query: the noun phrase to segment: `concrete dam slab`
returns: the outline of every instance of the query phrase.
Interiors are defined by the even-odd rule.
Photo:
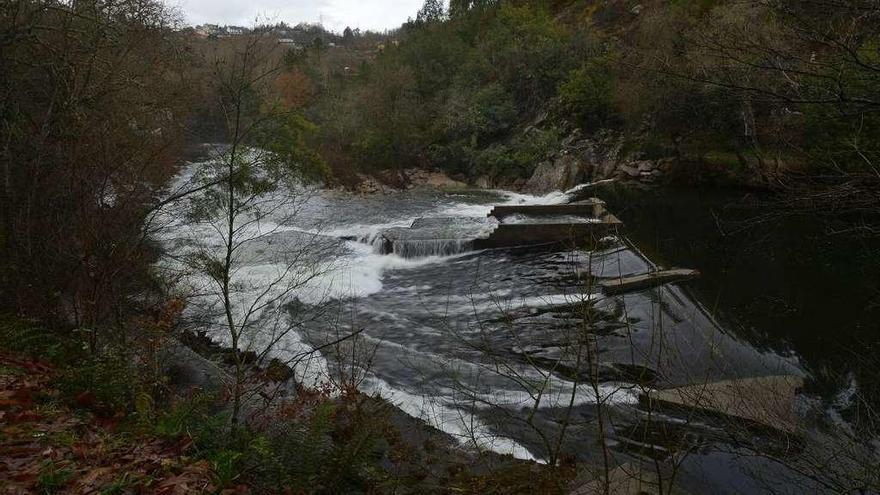
[[[557,205],[528,205],[496,206],[489,215],[501,223],[487,238],[474,241],[477,248],[496,248],[548,244],[552,244],[567,247],[578,247],[588,244],[595,244],[604,237],[615,234],[623,227],[622,222],[606,210],[604,202],[595,197],[581,202]]]
[[[676,405],[742,419],[770,427],[788,433],[797,432],[798,423],[795,407],[795,400],[798,390],[804,386],[804,379],[797,376],[783,375],[781,376],[768,376],[713,382],[663,390],[650,391],[644,395],[647,400],[659,403]]]
[[[494,217],[503,222],[506,217],[514,215],[551,216],[557,216],[568,215],[582,217],[599,219],[606,213],[605,202],[596,198],[592,198],[588,200],[576,203],[553,205],[505,205],[495,206],[489,214],[490,217]]]
[[[555,205],[503,205],[494,207],[487,217],[430,217],[417,219],[408,227],[397,227],[384,230],[369,241],[380,254],[395,254],[407,258],[454,255],[471,250],[552,244],[570,248],[594,244],[606,236],[615,234],[623,223],[607,211],[603,201],[594,198],[576,203]]]
[[[613,295],[647,289],[668,283],[680,282],[693,279],[700,276],[700,271],[691,269],[674,269],[670,270],[658,271],[643,274],[601,281],[599,284],[605,294]]]

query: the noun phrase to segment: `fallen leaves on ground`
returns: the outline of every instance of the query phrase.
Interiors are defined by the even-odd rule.
[[[49,364],[0,354],[0,481],[0,494],[61,493],[90,494],[119,493],[143,493],[167,495],[215,492],[209,463],[187,457],[190,443],[168,441],[118,432],[105,420],[99,420],[86,411],[74,409],[58,399],[59,395],[52,385],[55,371]]]

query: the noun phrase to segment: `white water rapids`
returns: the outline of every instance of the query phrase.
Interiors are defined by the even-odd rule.
[[[256,349],[275,341],[273,355],[285,361],[361,328],[360,345],[372,354],[359,386],[365,393],[377,393],[411,415],[473,446],[527,459],[541,459],[535,439],[520,439],[515,428],[494,422],[499,410],[516,417],[536,403],[530,385],[545,383],[540,401],[542,420],[552,425],[554,410],[605,405],[633,406],[639,399],[626,380],[608,379],[597,386],[537,367],[530,359],[560,359],[559,328],[566,316],[556,309],[594,301],[620,322],[619,304],[627,303],[629,324],[637,328],[636,339],[646,339],[658,319],[674,330],[672,346],[682,350],[668,375],[674,376],[681,361],[719,375],[743,372],[766,363],[760,354],[719,331],[708,313],[675,288],[668,289],[668,302],[662,307],[646,297],[599,300],[595,294],[579,294],[570,281],[573,269],[588,271],[598,276],[616,276],[649,271],[650,263],[637,253],[620,247],[601,253],[533,253],[498,250],[471,253],[469,242],[480,233],[491,207],[498,204],[561,204],[588,184],[571,191],[532,196],[502,191],[474,191],[456,194],[423,192],[374,197],[300,188],[265,199],[264,216],[242,218],[235,226],[235,239],[245,239],[236,250],[233,275],[235,319],[245,331],[247,343]],[[221,219],[195,221],[185,214],[189,205],[181,202],[163,213],[158,236],[169,253],[157,267],[190,302],[186,317],[221,343],[230,343],[217,284],[203,271],[193,270],[191,260],[200,253],[220,254],[226,241]],[[462,236],[453,240],[394,243],[388,255],[375,248],[381,232],[408,227],[421,218],[435,219],[437,225],[460,229]],[[330,354],[315,353],[297,364],[296,375],[306,385],[320,385],[348,370]],[[612,365],[631,362],[634,342],[610,338],[599,343]],[[737,360],[738,370],[715,369],[712,353],[720,349]],[[499,315],[515,315],[514,332],[503,325]],[[193,170],[182,173],[178,186],[185,187]],[[655,352],[646,344],[645,361]]]

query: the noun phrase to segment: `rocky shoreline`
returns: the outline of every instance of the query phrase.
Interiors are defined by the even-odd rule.
[[[376,175],[362,174],[355,174],[357,180],[340,188],[361,194],[389,194],[411,189],[427,189],[450,190],[466,188],[470,186],[467,182],[455,179],[440,171],[417,168],[409,168],[397,171],[384,171]]]
[[[354,397],[331,399],[343,406],[346,401],[356,400],[378,420],[384,421],[386,433],[394,440],[393,451],[407,452],[407,456],[385,454],[382,461],[383,468],[396,476],[432,479],[442,485],[444,480],[473,476],[497,470],[505,472],[542,469],[540,464],[489,451],[476,451],[465,447],[451,435],[431,426],[423,420],[409,415],[393,403],[380,396],[373,396],[354,391]],[[162,373],[170,379],[168,385],[183,396],[195,390],[221,394],[232,380],[234,351],[216,342],[205,333],[184,331],[175,339],[167,341],[161,353]],[[261,381],[268,393],[253,396],[243,404],[243,421],[266,429],[265,421],[273,410],[283,408],[285,401],[294,401],[298,395],[312,393],[296,380],[294,371],[286,364],[273,358],[264,364],[257,363],[257,356],[251,352],[242,353],[241,359],[254,366],[249,380]],[[270,430],[283,425],[269,425]],[[274,399],[270,402],[265,398],[270,395]]]
[[[560,143],[559,147],[537,164],[529,178],[501,179],[485,175],[474,177],[459,175],[451,176],[442,171],[415,167],[399,170],[386,170],[375,174],[355,173],[340,189],[362,194],[390,194],[415,189],[455,190],[470,187],[485,189],[503,189],[539,195],[568,190],[580,184],[610,179],[636,186],[649,186],[667,184],[713,184],[767,189],[775,182],[773,178],[785,173],[787,166],[775,158],[769,162],[738,154],[731,158],[736,161],[735,167],[719,165],[700,158],[670,156],[651,158],[641,151],[626,151],[628,139],[626,135],[611,131],[600,131],[590,136],[583,136],[580,129],[574,129]],[[750,174],[743,174],[742,170],[749,170]]]

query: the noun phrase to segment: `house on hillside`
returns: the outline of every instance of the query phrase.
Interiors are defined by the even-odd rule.
[[[220,29],[220,26],[215,24],[205,24],[196,26],[196,31],[202,33],[207,36],[215,35],[219,33]]]
[[[290,38],[279,38],[277,41],[278,44],[287,46],[290,49],[296,50],[298,51],[303,50],[303,46],[295,40]]]

